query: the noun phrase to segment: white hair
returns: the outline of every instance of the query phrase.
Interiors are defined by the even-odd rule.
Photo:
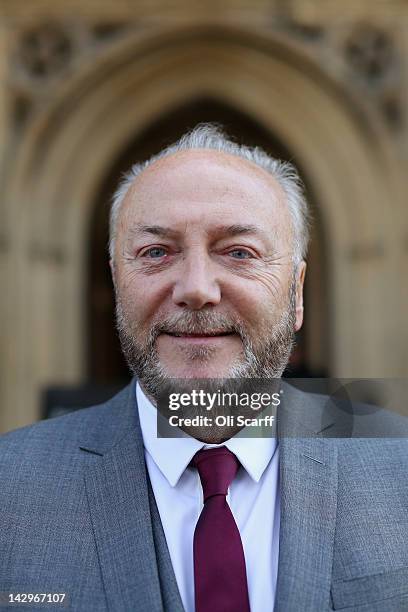
[[[233,155],[253,163],[268,172],[277,180],[284,192],[292,221],[294,238],[293,259],[296,267],[306,256],[309,236],[310,215],[302,181],[296,168],[292,163],[273,158],[260,148],[237,144],[228,138],[216,124],[203,123],[198,125],[191,131],[185,134],[175,143],[167,147],[144,162],[136,163],[123,177],[113,197],[110,214],[110,229],[109,248],[110,258],[114,259],[116,231],[119,214],[127,192],[137,176],[152,164],[158,160],[181,151],[201,149],[213,150]]]

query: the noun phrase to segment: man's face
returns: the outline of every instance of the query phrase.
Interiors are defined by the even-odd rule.
[[[123,349],[131,368],[151,395],[155,396],[164,378],[211,378],[280,376],[288,361],[294,334],[303,322],[302,292],[305,263],[294,270],[292,226],[283,191],[273,177],[258,167],[237,157],[213,151],[196,150],[178,153],[155,162],[137,178],[127,194],[118,220],[113,271],[117,303],[117,321]]]

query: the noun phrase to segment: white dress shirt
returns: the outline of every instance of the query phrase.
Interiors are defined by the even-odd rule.
[[[230,486],[227,499],[241,536],[246,563],[249,597],[251,612],[263,612],[274,608],[278,563],[280,511],[279,494],[279,457],[277,440],[273,438],[245,438],[236,436],[223,443],[239,460],[242,466]],[[157,438],[157,428],[156,409],[137,384],[136,392],[147,467],[163,528],[180,595],[186,612],[194,612],[193,536],[195,527],[203,506],[203,497],[201,484],[197,470],[188,465],[198,450],[221,445],[207,445],[187,435],[179,438]]]

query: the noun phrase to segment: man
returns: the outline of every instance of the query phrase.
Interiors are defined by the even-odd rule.
[[[170,439],[156,436],[156,403],[168,379],[279,379],[288,361],[295,333],[302,325],[308,213],[299,178],[291,165],[275,161],[259,150],[235,145],[213,126],[200,126],[154,158],[132,170],[116,193],[111,213],[111,266],[117,301],[117,323],[124,354],[135,377],[131,385],[105,404],[4,435],[0,445],[1,475],[0,589],[8,601],[17,594],[64,594],[64,602],[72,611],[149,611],[280,612],[310,612],[343,609],[355,612],[408,610],[408,512],[407,439],[335,438],[342,433],[323,396],[309,395],[288,387],[286,401],[278,409],[279,437],[246,438],[221,426]]]

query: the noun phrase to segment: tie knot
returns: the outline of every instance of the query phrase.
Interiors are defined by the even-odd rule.
[[[198,471],[203,489],[204,503],[209,498],[215,495],[226,495],[229,487],[237,472],[239,467],[239,462],[235,455],[224,446],[222,447],[198,451],[192,461]]]

